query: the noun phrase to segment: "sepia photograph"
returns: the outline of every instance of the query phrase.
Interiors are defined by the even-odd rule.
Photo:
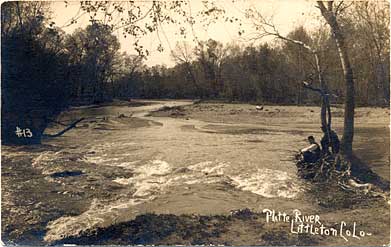
[[[8,246],[285,246],[390,246],[390,1],[239,0],[40,1],[1,1],[1,245]]]

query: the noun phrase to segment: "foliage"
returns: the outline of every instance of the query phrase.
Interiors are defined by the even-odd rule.
[[[113,77],[115,72],[114,68],[116,64],[123,61],[117,61],[119,55],[118,51],[120,47],[117,37],[112,34],[112,30],[110,26],[97,23],[89,24],[85,29],[78,29],[71,35],[67,37],[66,44],[65,46],[70,56],[70,66],[72,69],[71,76],[71,80],[74,86],[73,91],[75,97],[82,97],[89,96],[89,100],[96,103],[102,102],[110,98],[107,91],[109,91],[108,84],[113,82],[114,78]]]
[[[39,143],[41,135],[47,124],[47,120],[59,113],[67,103],[68,97],[68,87],[66,79],[68,73],[66,64],[67,56],[55,46],[60,42],[62,34],[57,29],[45,27],[46,19],[44,12],[47,6],[42,2],[7,2],[2,5],[2,41],[1,46],[2,86],[2,143]],[[32,132],[32,137],[28,139],[18,137],[15,133],[16,128],[29,128]],[[53,46],[53,42],[58,43]]]
[[[176,65],[170,68],[163,66],[147,67],[144,62],[150,52],[139,42],[144,35],[154,32],[164,34],[163,25],[169,23],[177,24],[180,35],[195,35],[193,28],[196,20],[207,25],[219,19],[229,22],[241,22],[237,18],[227,16],[224,10],[216,6],[213,1],[204,1],[202,11],[192,13],[189,1],[113,2],[80,2],[80,11],[90,16],[90,24],[86,27],[77,29],[71,34],[66,34],[51,21],[50,2],[7,2],[2,5],[1,27],[2,47],[2,133],[4,142],[30,142],[30,140],[16,138],[13,130],[17,127],[34,129],[34,143],[40,141],[40,137],[49,122],[63,109],[69,105],[100,103],[114,98],[127,99],[134,97],[147,98],[200,98],[280,104],[310,104],[319,103],[319,97],[303,89],[300,83],[304,80],[316,81],[316,64],[308,49],[284,41],[273,25],[261,25],[268,21],[251,9],[246,12],[260,32],[278,38],[267,43],[252,45],[244,43],[234,43],[224,44],[215,40],[198,40],[196,36],[193,43],[178,42],[171,53]],[[383,105],[389,103],[389,3],[355,2],[347,5],[338,4],[335,9],[338,13],[338,21],[346,37],[353,68],[356,74],[356,103],[363,105]],[[336,46],[326,25],[316,30],[307,30],[299,26],[284,37],[308,45],[316,50],[322,62],[321,67],[324,79],[333,95],[330,99],[333,103],[342,103],[345,97],[343,88],[344,80]],[[138,54],[132,55],[120,52],[120,43],[115,35],[116,31],[121,31],[124,36],[132,36],[132,43]],[[79,15],[71,20],[70,26],[78,21]],[[160,42],[157,51],[163,49]]]

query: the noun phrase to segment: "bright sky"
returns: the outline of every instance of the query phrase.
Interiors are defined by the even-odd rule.
[[[250,8],[258,10],[265,16],[269,17],[273,16],[273,21],[281,34],[286,34],[298,26],[302,25],[307,28],[312,28],[319,25],[319,10],[315,7],[315,2],[310,0],[238,0],[234,1],[230,0],[221,0],[216,2],[216,5],[224,9],[227,15],[236,17],[242,20],[242,27],[245,31],[245,35],[241,37],[237,34],[240,29],[237,23],[234,24],[220,20],[213,24],[206,26],[200,23],[196,20],[194,27],[194,33],[199,40],[206,40],[210,38],[217,40],[223,43],[238,42],[246,42],[243,38],[254,32],[251,22],[244,17],[244,10]],[[151,52],[146,64],[150,65],[163,64],[173,67],[174,63],[170,55],[171,51],[175,46],[176,42],[184,40],[192,42],[194,36],[188,27],[189,36],[186,39],[182,36],[178,34],[179,30],[179,26],[172,24],[163,26],[163,31],[157,33],[149,34],[141,39],[141,44]],[[87,14],[80,18],[77,23],[68,26],[70,19],[76,16],[78,12],[80,4],[79,2],[70,2],[66,8],[64,2],[54,2],[52,7],[53,11],[53,19],[58,26],[63,28],[64,32],[71,33],[77,28],[84,27],[89,24]],[[120,29],[114,33],[119,38],[121,45],[121,50],[132,54],[136,54],[132,45],[134,41],[131,37],[124,38]],[[201,10],[203,6],[201,1],[191,1],[191,7],[192,13],[196,13]],[[163,52],[156,51],[160,41],[164,49]],[[138,2],[142,5],[146,2]]]

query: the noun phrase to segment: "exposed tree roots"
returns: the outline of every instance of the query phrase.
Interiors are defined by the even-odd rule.
[[[389,183],[374,173],[366,166],[358,162],[358,159],[347,160],[340,155],[330,155],[325,157],[314,163],[308,163],[301,160],[299,154],[296,157],[296,165],[298,169],[298,176],[313,183],[312,191],[320,205],[324,207],[341,208],[352,208],[359,204],[367,204],[374,201],[387,201],[389,204]]]

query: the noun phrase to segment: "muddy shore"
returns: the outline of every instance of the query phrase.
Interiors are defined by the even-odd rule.
[[[25,147],[2,146],[2,240],[6,242],[32,245],[74,243],[79,244],[182,244],[191,245],[204,244],[245,245],[378,245],[389,244],[389,204],[384,200],[335,191],[330,187],[309,186],[303,196],[303,203],[298,199],[284,204],[277,198],[268,198],[241,191],[229,184],[211,185],[198,188],[197,184],[189,185],[186,192],[209,190],[239,195],[244,204],[222,209],[219,213],[180,209],[179,205],[168,207],[170,197],[157,198],[146,204],[141,203],[134,206],[136,213],[127,212],[127,208],[115,207],[107,223],[69,236],[48,238],[48,224],[61,217],[79,216],[93,208],[95,213],[106,204],[133,197],[137,189],[117,182],[135,177],[134,171],[120,166],[96,165],[93,156],[100,150],[91,150],[89,154],[79,152],[80,147],[103,136],[109,138],[113,132],[121,132],[124,128],[137,131],[157,128],[166,122],[160,120],[170,118],[190,123],[181,125],[180,129],[187,133],[195,132],[213,136],[245,136],[246,142],[252,145],[262,144],[265,132],[273,139],[282,135],[287,141],[305,137],[311,133],[320,134],[317,107],[297,107],[267,106],[261,111],[250,105],[238,104],[200,103],[200,104],[154,109],[152,103],[145,106],[152,111],[147,117],[138,116],[137,106],[120,105],[110,106],[110,114],[103,116],[99,106],[88,109],[75,109],[59,117],[67,120],[74,116],[88,118],[72,133],[39,146]],[[389,147],[388,110],[380,108],[357,108],[357,130],[355,146],[359,159],[384,180],[389,182]],[[318,215],[325,226],[337,228],[344,220],[350,228],[355,222],[357,228],[372,234],[361,238],[345,238],[332,236],[293,233],[288,222],[266,222],[266,214],[261,211],[267,207],[292,215],[295,208],[301,209],[303,214]],[[339,132],[342,122],[341,109],[333,109],[335,129]],[[186,194],[180,195],[180,188],[172,187],[171,192],[176,196],[187,200]],[[293,153],[285,152],[284,157],[294,166]],[[191,124],[191,120],[204,122],[202,127]],[[120,219],[124,214],[133,215],[124,221]],[[142,147],[134,146],[134,152],[142,152]],[[89,135],[89,139],[84,141],[81,135]],[[203,174],[213,180],[214,174]],[[55,132],[57,127],[53,126],[48,131]],[[52,156],[39,156],[45,152]],[[81,139],[72,144],[77,136]],[[67,149],[63,149],[66,142]]]

